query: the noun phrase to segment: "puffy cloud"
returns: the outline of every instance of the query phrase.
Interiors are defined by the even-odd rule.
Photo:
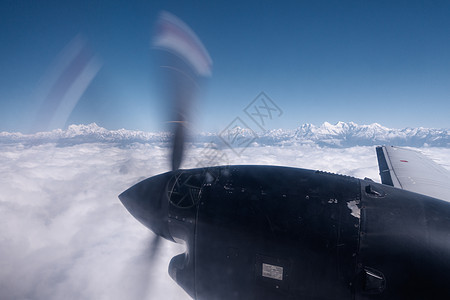
[[[168,149],[157,144],[139,144],[119,145],[103,143],[88,143],[64,146],[56,144],[42,144],[34,146],[10,143],[0,145],[0,217],[2,224],[0,235],[0,299],[189,299],[185,292],[170,279],[167,273],[167,267],[171,257],[183,251],[183,247],[164,240],[160,243],[156,260],[148,262],[148,250],[154,235],[134,219],[121,204],[117,197],[125,189],[142,179],[169,170],[167,158]],[[239,158],[230,150],[222,150],[230,164],[269,164],[318,169],[359,177],[370,177],[379,182],[375,151],[374,147],[324,148],[313,146],[255,146],[246,149]],[[450,149],[440,148],[422,148],[424,153],[437,159],[443,165],[450,166]],[[189,148],[183,167],[195,167],[205,149],[197,146]]]
[[[38,146],[25,148],[20,145],[3,147],[0,155],[1,175],[0,216],[3,226],[0,236],[0,298],[5,299],[146,299],[139,296],[136,282],[143,274],[152,288],[147,299],[182,299],[188,296],[167,276],[167,266],[172,256],[183,251],[181,246],[163,241],[155,265],[143,264],[143,256],[153,234],[131,217],[118,200],[117,195],[144,176],[151,176],[163,171],[166,150],[153,146],[136,145],[124,148],[113,147],[103,144],[86,144],[67,147],[55,147],[52,143]]]

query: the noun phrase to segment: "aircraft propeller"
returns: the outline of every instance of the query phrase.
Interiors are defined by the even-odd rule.
[[[182,21],[175,16],[167,12],[161,12],[156,23],[156,31],[152,43],[153,47],[163,51],[164,62],[161,67],[166,79],[166,94],[164,99],[170,106],[170,119],[169,124],[171,152],[170,156],[171,170],[175,171],[179,169],[183,160],[191,109],[194,103],[194,98],[199,86],[199,78],[210,76],[212,61],[206,49],[193,31]],[[156,235],[145,250],[146,263],[152,264],[157,256],[162,236],[169,240],[173,241],[166,227],[167,223],[163,218],[167,218],[168,193],[161,194],[151,189],[155,179],[149,179],[153,182],[146,180],[132,187],[119,195],[121,201],[134,217],[143,223],[147,224]],[[166,178],[157,176],[156,180],[161,180],[161,184],[167,182]],[[141,283],[148,284],[148,280]],[[146,290],[143,286],[141,290]]]

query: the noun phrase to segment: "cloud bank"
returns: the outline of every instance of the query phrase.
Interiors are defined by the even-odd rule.
[[[138,181],[169,170],[168,150],[164,142],[159,141],[144,143],[137,142],[119,143],[85,141],[78,143],[38,143],[34,145],[22,140],[14,141],[10,139],[8,143],[0,143],[0,219],[2,223],[0,234],[0,299],[189,299],[185,292],[174,283],[167,274],[168,263],[173,256],[183,251],[183,246],[164,241],[160,243],[156,261],[149,263],[147,257],[149,244],[154,235],[129,215],[116,196]],[[379,182],[378,170],[374,146],[363,146],[344,148],[332,148],[315,145],[290,145],[286,144],[268,145],[254,144],[237,157],[231,149],[222,150],[230,164],[270,164],[323,170],[362,178],[369,177]],[[450,148],[425,147],[420,150],[450,170]],[[194,144],[188,149],[183,168],[195,167],[204,150],[202,144]]]

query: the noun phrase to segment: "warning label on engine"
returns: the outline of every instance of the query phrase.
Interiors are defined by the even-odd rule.
[[[262,263],[262,276],[265,277],[274,279],[279,280],[283,280],[283,267]]]

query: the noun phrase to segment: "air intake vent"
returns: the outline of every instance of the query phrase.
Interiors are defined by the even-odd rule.
[[[176,174],[169,180],[168,184],[167,193],[169,201],[171,204],[178,208],[190,208],[197,205],[201,197],[201,194],[204,178],[201,173],[194,174],[185,172],[181,172]]]

